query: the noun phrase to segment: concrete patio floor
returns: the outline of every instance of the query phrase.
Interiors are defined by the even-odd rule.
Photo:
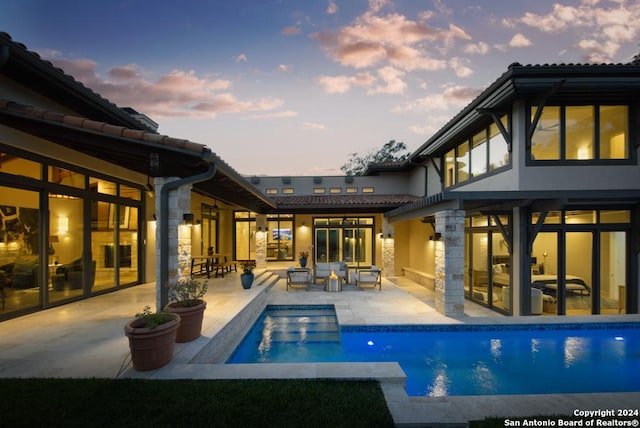
[[[574,410],[635,409],[640,401],[640,392],[620,393],[443,397],[408,397],[404,391],[404,373],[397,363],[357,363],[251,364],[228,365],[222,364],[244,331],[266,304],[334,304],[340,323],[358,325],[492,323],[537,323],[593,321],[595,317],[505,317],[476,304],[465,302],[465,315],[457,318],[445,317],[435,311],[433,292],[402,277],[384,279],[382,290],[360,290],[350,287],[339,293],[324,292],[319,284],[310,291],[298,290],[285,291],[285,280],[265,270],[256,280],[256,284],[249,290],[241,289],[238,272],[210,279],[202,337],[192,342],[176,345],[173,362],[163,368],[148,372],[137,372],[131,369],[128,342],[123,332],[124,324],[146,305],[155,306],[155,284],[145,284],[2,322],[0,332],[0,377],[75,377],[175,379],[320,378],[375,378],[381,382],[388,406],[398,426],[423,426],[437,424],[461,424],[491,416],[522,416],[572,414]],[[613,316],[598,316],[598,322],[629,321],[640,322],[640,315]]]

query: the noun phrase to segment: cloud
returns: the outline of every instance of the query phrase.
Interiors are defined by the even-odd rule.
[[[450,85],[445,87],[441,93],[439,93],[416,99],[394,108],[393,112],[397,113],[416,112],[446,111],[454,109],[459,109],[465,106],[482,92],[482,90],[465,86],[455,85]]]
[[[281,30],[281,34],[286,36],[297,35],[301,33],[302,32],[300,28],[298,27],[292,26],[288,26],[290,27],[286,27]]]
[[[304,122],[300,127],[305,130],[325,130],[326,128],[324,125],[310,122]]]
[[[636,1],[614,0],[606,3],[595,0],[583,0],[578,6],[567,6],[556,3],[547,14],[525,13],[522,17],[503,21],[503,25],[514,28],[519,22],[542,32],[556,34],[564,32],[574,32],[578,34],[590,34],[578,42],[577,46],[583,53],[584,59],[588,62],[611,62],[620,48],[621,44],[630,42],[640,38],[640,3]]]
[[[390,66],[387,66],[377,71],[378,76],[384,81],[384,85],[379,85],[370,89],[367,93],[372,94],[377,94],[381,93],[386,94],[401,94],[405,92],[407,85],[401,78],[405,73]]]
[[[285,118],[294,117],[298,116],[298,112],[290,110],[285,110],[287,111],[280,111],[271,113],[259,114],[249,116],[249,118],[254,119],[264,119],[281,118]]]
[[[343,75],[339,76],[328,76],[324,75],[317,78],[318,82],[325,92],[331,94],[340,94],[348,92],[353,86],[366,87],[370,87],[375,83],[376,79],[375,77],[368,73],[359,73],[354,76],[347,76]]]
[[[514,35],[510,41],[509,44],[510,47],[518,48],[523,47],[527,47],[532,45],[532,43],[527,37],[520,33]]]
[[[490,46],[487,43],[483,42],[479,42],[477,43],[473,43],[469,44],[464,47],[463,51],[468,54],[473,54],[484,55],[488,54],[490,50]]]
[[[234,58],[234,61],[238,63],[241,62],[248,62],[248,58],[247,57],[244,53],[239,55]]]
[[[325,30],[312,35],[330,58],[344,66],[356,68],[364,68],[382,65],[389,65],[407,71],[419,69],[432,71],[446,69],[447,61],[434,57],[427,49],[436,49],[438,43],[445,47],[451,46],[457,40],[470,40],[471,38],[463,29],[451,24],[446,29],[428,25],[428,20],[434,15],[430,13],[421,13],[417,22],[403,15],[391,12],[383,16],[376,15],[389,2],[371,0],[367,11],[358,17],[350,24],[335,30]]]
[[[453,69],[457,77],[462,78],[468,77],[473,74],[473,70],[466,66],[465,63],[467,63],[470,61],[455,57],[449,61],[449,66]]]
[[[108,71],[108,75],[111,79],[123,81],[132,80],[136,80],[140,78],[140,74],[136,69],[136,64],[131,64],[127,66],[118,66],[114,67]]]
[[[107,71],[108,81],[97,74],[95,62],[87,59],[71,60],[54,58],[53,63],[97,93],[120,106],[130,106],[153,118],[173,117],[214,118],[220,113],[234,113],[270,111],[282,106],[284,101],[277,98],[264,98],[244,100],[237,99],[229,90],[232,85],[230,80],[197,76],[195,71],[174,70],[153,80],[148,80],[135,64],[114,67]]]
[[[338,7],[335,2],[336,1],[330,0],[329,1],[327,9],[327,14],[333,14],[337,13],[338,9]]]

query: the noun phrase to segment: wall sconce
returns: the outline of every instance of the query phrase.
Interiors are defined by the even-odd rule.
[[[430,236],[429,239],[431,241],[440,241],[441,239],[441,233],[437,232],[435,234]]]
[[[192,213],[184,213],[183,216],[183,223],[185,224],[192,225],[194,221],[194,214]]]
[[[268,231],[268,227],[264,226],[260,226],[262,225],[258,226],[257,227],[257,231],[260,232],[266,232]]]
[[[58,230],[59,234],[64,234],[68,233],[69,229],[69,218],[65,216],[61,216],[59,217],[58,218]]]
[[[390,233],[388,233],[387,236],[387,238],[392,238],[392,234]]]

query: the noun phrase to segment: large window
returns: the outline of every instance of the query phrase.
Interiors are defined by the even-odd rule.
[[[251,212],[244,211],[234,212],[235,230],[235,260],[256,260],[256,255],[255,249],[256,245],[256,214]]]
[[[505,215],[497,216],[478,216],[468,219],[465,237],[465,245],[467,249],[465,253],[465,296],[480,304],[507,312],[511,312],[511,258],[506,239],[501,230],[510,230],[510,217]]]
[[[27,159],[30,155],[7,147],[0,154],[0,319],[70,301],[88,297],[96,293],[139,282],[141,278],[139,265],[139,227],[143,204],[142,186],[92,175],[88,170],[52,161],[48,163]]]
[[[491,123],[457,145],[444,155],[444,188],[459,184],[469,180],[476,179],[510,164],[510,153],[508,144],[496,123]],[[500,120],[505,129],[508,129],[508,115],[503,115]]]
[[[533,245],[531,278],[532,286],[541,289],[545,296],[543,306],[544,314],[588,315],[593,314],[611,314],[624,313],[626,309],[626,293],[628,277],[627,258],[627,241],[630,230],[630,210],[572,210],[570,211],[552,211],[547,214]],[[540,213],[535,213],[531,222],[538,222]]]
[[[613,105],[587,105],[583,106],[544,106],[536,122],[537,107],[531,107],[531,124],[532,128],[530,156],[533,161],[548,161],[565,160],[570,161],[628,159],[629,155],[628,144],[628,122],[629,114],[627,106]]]
[[[345,261],[348,266],[355,267],[365,267],[373,264],[374,239],[374,220],[370,217],[341,217],[337,218],[314,218],[315,253],[314,258],[316,262],[330,262]]]
[[[293,260],[294,256],[293,251],[294,234],[293,219],[293,214],[273,214],[267,216],[268,225],[267,242],[267,260]]]

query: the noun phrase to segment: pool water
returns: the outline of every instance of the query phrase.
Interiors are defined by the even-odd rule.
[[[640,391],[640,330],[635,323],[586,324],[483,326],[339,326],[332,306],[268,306],[227,363],[362,362],[378,362],[397,361],[407,375],[406,388],[409,396],[532,394]]]

